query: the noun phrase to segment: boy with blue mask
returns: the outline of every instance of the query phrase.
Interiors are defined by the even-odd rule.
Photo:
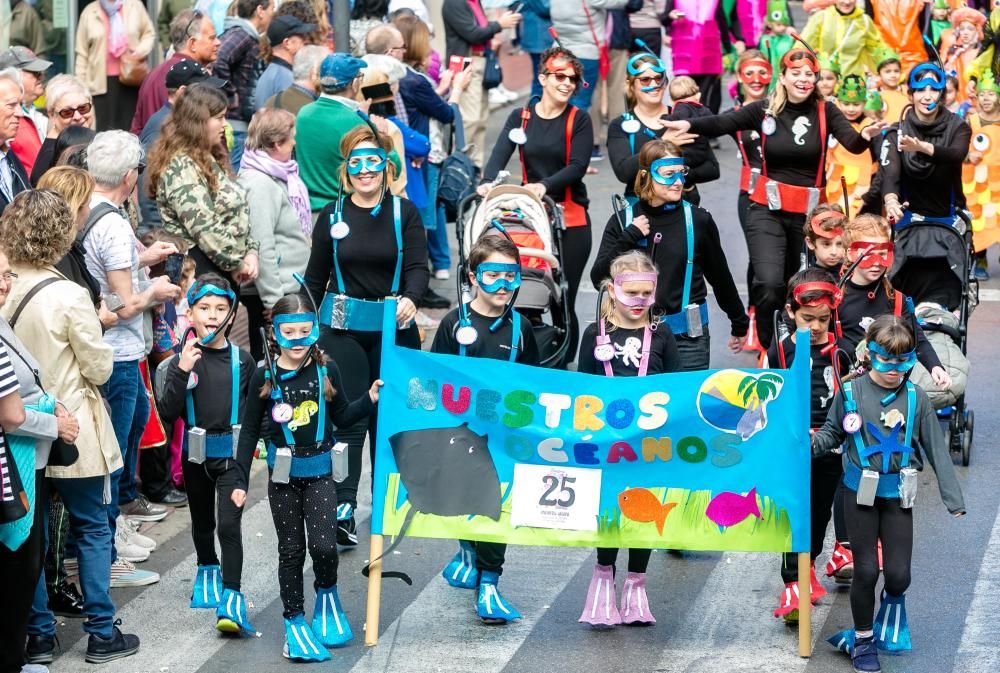
[[[241,427],[248,387],[256,367],[251,355],[229,342],[228,335],[233,319],[236,297],[228,281],[214,274],[203,274],[192,285],[188,293],[188,319],[195,337],[185,342],[181,354],[166,362],[158,409],[167,425],[180,418],[186,422],[182,464],[192,523],[191,531],[197,555],[198,565],[190,607],[216,609],[216,629],[229,633],[254,633],[247,616],[246,601],[240,590],[243,556],[241,525],[244,498],[234,494],[238,481],[235,449]],[[215,549],[214,537],[217,533],[222,553],[222,565]]]
[[[521,279],[520,257],[516,245],[498,228],[501,234],[487,230],[471,249],[468,259],[468,281],[477,291],[471,302],[461,304],[442,319],[431,348],[431,352],[503,360],[538,366],[539,353],[530,322],[513,307]],[[506,543],[462,541],[460,550],[441,574],[452,587],[477,590],[477,613],[484,622],[490,624],[503,624],[520,618],[520,614],[497,590],[498,579],[503,570]]]

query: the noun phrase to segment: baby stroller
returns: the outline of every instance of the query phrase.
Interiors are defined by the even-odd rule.
[[[978,301],[978,285],[974,273],[971,217],[966,212],[958,211],[952,223],[923,219],[916,215],[906,226],[897,230],[895,245],[895,262],[889,276],[893,286],[910,296],[916,304],[918,321],[955,381],[954,393],[937,391],[926,371],[914,369],[914,383],[922,384],[937,409],[938,418],[948,423],[946,437],[950,451],[961,454],[963,466],[969,465],[974,428],[974,410],[966,408],[965,393],[968,372],[967,347],[968,320]]]
[[[562,220],[560,208],[547,196],[540,200],[523,186],[501,185],[492,188],[484,199],[474,193],[461,202],[456,223],[459,257],[459,275],[462,293],[459,301],[467,301],[471,294],[468,276],[467,254],[479,237],[490,231],[495,221],[508,233],[519,250],[522,268],[522,282],[514,305],[531,323],[538,347],[541,367],[560,367],[569,348],[569,307],[566,299],[568,288],[561,264],[562,254]],[[494,229],[493,234],[502,235]]]

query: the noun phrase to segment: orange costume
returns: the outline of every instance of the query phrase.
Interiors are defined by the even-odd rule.
[[[922,37],[922,12],[926,5],[924,0],[870,0],[875,20],[885,44],[900,53],[904,78],[915,65],[928,60]]]
[[[957,92],[957,101],[961,103],[968,99],[966,90],[972,66],[981,51],[979,43],[983,38],[983,27],[986,22],[986,17],[981,13],[968,7],[962,7],[953,11],[950,18],[953,28],[943,32],[941,37],[940,54],[943,61],[944,70],[949,74],[953,74],[959,79],[959,86]],[[957,43],[957,28],[960,24],[968,22],[978,29],[978,41],[971,45],[962,45]]]
[[[974,246],[977,251],[981,251],[1000,241],[1000,217],[998,217],[997,202],[1000,198],[1000,123],[989,123],[984,125],[977,114],[969,114],[968,120],[972,130],[972,138],[970,142],[970,151],[981,155],[975,163],[967,162],[963,164],[963,188],[967,201],[967,206],[973,217]]]
[[[829,203],[843,204],[844,198],[841,177],[845,179],[849,203],[849,214],[859,214],[862,204],[862,197],[868,192],[876,166],[869,151],[859,154],[851,154],[831,136],[827,156],[827,199]],[[848,75],[837,92],[837,99],[844,104],[864,104],[868,102],[868,95],[864,80],[855,75]],[[873,122],[863,115],[858,120],[849,122],[857,133]]]

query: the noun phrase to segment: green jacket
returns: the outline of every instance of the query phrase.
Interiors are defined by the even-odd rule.
[[[340,169],[344,159],[340,151],[340,139],[350,130],[365,123],[354,108],[339,99],[322,96],[314,102],[303,107],[298,114],[296,125],[296,157],[299,164],[301,176],[309,191],[311,209],[316,212],[338,197]],[[402,165],[397,153],[393,150],[389,154],[390,159],[396,167],[398,175]]]

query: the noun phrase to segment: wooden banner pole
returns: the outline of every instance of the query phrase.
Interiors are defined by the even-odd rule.
[[[367,594],[367,603],[365,627],[365,646],[370,647],[377,645],[379,636],[380,604],[382,577],[382,561],[381,557],[383,552],[383,536],[379,534],[371,534],[369,557],[376,560],[370,563]]]
[[[812,639],[811,630],[811,580],[812,562],[809,552],[798,553],[799,621],[798,635],[799,639],[799,656],[807,658],[811,656]]]

